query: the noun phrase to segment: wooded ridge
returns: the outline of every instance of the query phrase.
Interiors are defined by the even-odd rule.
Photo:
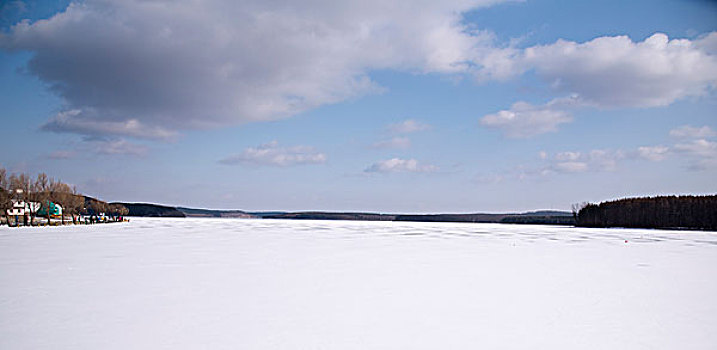
[[[717,195],[706,195],[702,196],[686,195],[684,196],[667,196],[628,198],[594,204],[582,204],[576,214],[576,225],[583,227],[614,227],[637,228],[686,229],[717,230]]]

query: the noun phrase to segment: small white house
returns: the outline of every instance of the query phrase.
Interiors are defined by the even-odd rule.
[[[41,207],[41,203],[36,202],[13,201],[12,209],[9,209],[6,211],[9,216],[23,216],[32,213],[36,213]]]
[[[9,216],[24,216],[26,211],[26,206],[24,201],[13,201],[13,203],[12,208],[6,211]]]

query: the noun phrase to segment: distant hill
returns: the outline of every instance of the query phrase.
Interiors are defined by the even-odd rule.
[[[387,214],[365,213],[345,213],[323,212],[291,212],[289,213],[284,213],[276,215],[270,215],[264,216],[264,218],[271,219],[289,219],[312,220],[348,220],[371,221],[394,221],[397,215]]]
[[[487,223],[492,223],[501,222],[499,221],[509,214],[487,214],[478,213],[474,214],[426,214],[404,215],[397,215],[395,221],[409,221],[432,222],[464,222]]]
[[[262,218],[266,217],[280,215],[285,214],[288,212],[278,211],[264,211],[262,212],[248,212],[248,213],[257,217],[261,217]]]
[[[538,211],[518,214],[487,214],[483,213],[467,214],[392,214],[366,213],[343,213],[321,212],[302,212],[286,213],[265,216],[265,218],[276,219],[332,220],[386,221],[436,222],[463,222],[486,223],[542,224],[573,225],[574,221],[572,213],[559,211]]]
[[[110,204],[120,204],[124,206],[129,210],[129,214],[126,216],[154,217],[186,217],[186,215],[180,211],[173,207],[144,203],[126,203],[118,202]]]
[[[144,203],[118,203],[128,208],[130,212],[128,216],[173,217],[241,218],[289,219],[298,220],[343,220],[366,221],[401,221],[424,222],[458,222],[491,223],[536,224],[572,225],[575,223],[572,214],[568,212],[550,210],[511,214],[488,214],[484,213],[466,214],[390,214],[359,212],[322,212],[318,211],[302,212],[282,212],[278,211],[256,212],[247,212],[240,210],[223,210],[201,209],[181,207],[173,207]]]
[[[238,218],[256,218],[259,216],[239,210],[221,210],[199,209],[180,207],[175,208],[181,212],[187,217],[215,217]]]
[[[575,225],[575,220],[571,212],[566,214],[561,212],[559,213],[553,213],[546,215],[541,215],[534,213],[528,213],[513,215],[508,215],[502,218],[498,223],[523,224],[535,224],[558,225]]]
[[[573,213],[568,211],[546,210],[538,210],[540,211],[525,212],[527,213],[518,214],[514,214],[512,215],[527,216],[556,216],[554,217],[563,216],[568,216],[572,217]]]

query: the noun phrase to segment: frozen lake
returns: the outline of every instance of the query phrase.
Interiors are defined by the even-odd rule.
[[[0,349],[556,349],[717,349],[717,233],[478,224],[212,219],[167,219],[135,218],[128,224],[12,229],[0,226]]]

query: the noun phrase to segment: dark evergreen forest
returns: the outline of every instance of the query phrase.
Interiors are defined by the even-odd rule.
[[[697,196],[668,196],[629,198],[595,204],[588,204],[582,207],[577,213],[576,221],[578,226],[587,227],[611,227],[689,229],[708,230],[717,230],[717,195]]]

